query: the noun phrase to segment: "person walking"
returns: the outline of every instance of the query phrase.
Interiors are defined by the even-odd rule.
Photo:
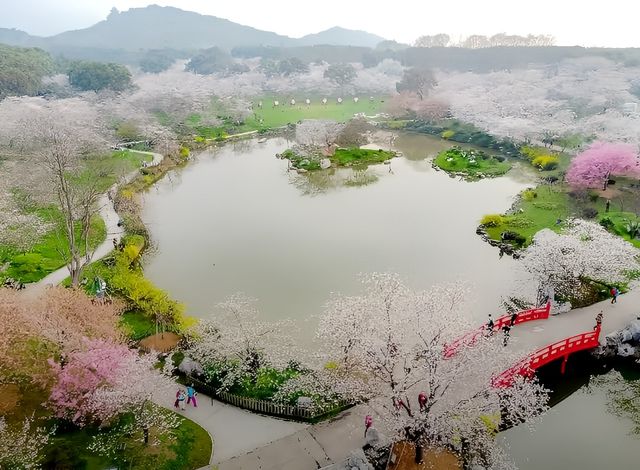
[[[364,437],[366,438],[367,433],[368,429],[372,427],[373,423],[373,419],[372,419],[371,415],[366,415],[365,418],[365,426]]]
[[[190,384],[187,388],[187,404],[192,403],[194,407],[197,407],[197,398],[196,400],[197,393],[193,387],[193,384]]]
[[[486,326],[488,335],[492,335],[493,334],[494,324],[491,313],[490,315],[489,313],[489,319]]]
[[[599,329],[601,326],[603,318],[603,311],[600,311],[597,315],[595,319],[596,321],[596,325],[594,326],[594,330]]]
[[[617,298],[619,294],[619,290],[615,287],[612,287],[610,291],[611,297],[612,295],[611,304],[617,303]]]
[[[177,399],[179,407],[180,410],[183,411],[185,410],[185,402],[186,396],[183,390],[181,388],[178,393]]]
[[[508,343],[510,335],[510,331],[511,327],[509,325],[505,324],[502,329],[503,331],[504,336],[503,341],[503,346],[505,346],[506,347]]]
[[[421,412],[425,410],[426,410],[427,398],[427,397],[424,391],[421,391],[418,396],[419,407]]]
[[[178,409],[179,407],[179,399],[181,391],[182,390],[178,389],[175,396],[174,408]]]
[[[510,322],[510,326],[512,327],[514,326],[516,321],[518,317],[518,313],[516,312],[515,312],[511,315]]]

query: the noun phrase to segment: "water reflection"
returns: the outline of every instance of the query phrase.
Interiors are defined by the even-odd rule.
[[[513,259],[499,259],[496,250],[475,235],[475,228],[482,214],[504,211],[511,205],[513,198],[526,185],[510,176],[470,183],[454,180],[442,172],[436,172],[425,159],[396,158],[391,165],[375,165],[366,170],[340,169],[304,175],[287,172],[287,162],[274,157],[289,145],[282,139],[271,139],[261,145],[253,140],[209,150],[180,172],[180,179],[160,181],[156,190],[147,193],[143,215],[159,250],[146,266],[147,276],[187,304],[189,314],[200,316],[210,313],[215,305],[233,292],[242,291],[259,300],[259,307],[267,318],[293,318],[303,323],[321,311],[331,292],[359,293],[358,273],[378,271],[394,271],[404,276],[411,287],[422,289],[439,282],[471,281],[475,288],[469,299],[470,307],[480,320],[498,307],[502,295],[511,291]],[[447,142],[424,136],[409,136],[407,143],[399,137],[394,145],[407,156],[434,153]],[[376,178],[373,184],[354,185],[349,182]]]

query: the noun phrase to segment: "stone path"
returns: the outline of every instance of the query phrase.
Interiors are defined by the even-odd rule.
[[[105,192],[98,201],[99,214],[104,220],[106,228],[106,236],[105,241],[98,246],[94,251],[91,258],[92,263],[108,255],[114,248],[113,243],[113,239],[119,242],[124,232],[123,228],[118,226],[119,217],[115,210],[113,203]],[[66,266],[51,273],[39,281],[25,286],[30,293],[37,293],[42,291],[46,286],[59,284],[70,275]],[[124,176],[120,182],[113,185],[108,191],[114,193],[119,184],[127,184],[140,174],[138,169]],[[135,152],[152,156],[152,161],[148,166],[154,166],[159,164],[163,160],[164,156],[158,153],[139,151]]]

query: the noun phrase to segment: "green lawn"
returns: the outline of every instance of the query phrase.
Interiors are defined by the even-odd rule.
[[[503,215],[503,223],[492,227],[486,227],[487,233],[492,239],[499,240],[502,232],[509,231],[517,233],[526,238],[525,246],[531,243],[533,235],[543,228],[548,228],[558,231],[562,225],[556,224],[557,220],[565,221],[571,212],[569,197],[565,188],[560,186],[542,185],[532,190],[526,190],[522,193],[518,203],[514,206],[512,214]]]
[[[344,122],[352,118],[354,114],[361,113],[370,116],[380,113],[384,105],[385,96],[375,96],[373,101],[369,101],[369,97],[362,96],[356,104],[352,98],[345,98],[342,104],[337,104],[336,97],[328,98],[328,102],[325,106],[321,103],[322,97],[309,97],[311,105],[304,104],[305,96],[295,96],[296,104],[291,107],[290,103],[291,97],[282,97],[264,96],[252,100],[253,108],[252,114],[240,125],[235,125],[231,120],[224,118],[225,112],[222,104],[213,101],[209,115],[223,119],[223,124],[215,127],[202,124],[206,117],[200,114],[192,114],[186,119],[184,124],[200,136],[207,139],[223,139],[229,135],[256,130],[261,131],[296,123],[301,120],[308,119],[326,119]],[[162,114],[159,119],[167,122],[168,116]],[[272,105],[275,99],[281,103],[277,108]],[[260,101],[264,104],[261,109],[257,106]]]
[[[493,177],[503,175],[511,169],[512,165],[501,156],[492,156],[482,151],[463,149],[459,147],[454,147],[439,153],[434,160],[434,164],[438,167],[449,173],[462,175],[466,178],[471,180],[486,177]]]
[[[384,105],[385,97],[376,96],[372,102],[368,97],[361,96],[357,104],[351,98],[345,98],[342,104],[337,104],[336,98],[328,98],[328,102],[325,106],[321,102],[322,97],[309,97],[311,105],[304,104],[305,96],[295,97],[296,103],[293,107],[289,103],[291,98],[266,96],[258,99],[253,99],[254,113],[244,124],[251,129],[270,128],[279,127],[306,119],[326,119],[345,122],[352,118],[355,113],[362,113],[371,116],[379,113]],[[272,107],[274,100],[280,100],[280,106]],[[263,104],[263,108],[259,109],[257,105],[260,100]]]
[[[156,333],[156,323],[149,316],[138,310],[122,313],[120,321],[120,326],[126,333],[127,337],[134,341],[138,341],[146,337]]]
[[[364,165],[380,163],[391,159],[395,157],[396,153],[391,151],[367,149],[353,148],[346,149],[344,148],[340,148],[335,151],[334,155],[330,157],[331,161],[339,166],[343,166]]]
[[[19,252],[11,247],[0,247],[0,264],[8,263],[8,267],[0,274],[0,279],[9,277],[20,280],[25,283],[38,281],[53,271],[65,266],[65,260],[61,254],[66,248],[66,239],[61,230],[53,230],[46,234],[27,252]],[[103,219],[96,215],[92,220],[90,234],[90,246],[94,248],[104,241],[106,234],[106,229]],[[34,211],[45,220],[51,221],[59,226],[62,215],[58,209],[54,207],[43,209],[38,209]],[[78,226],[77,231],[79,237],[80,231]]]
[[[606,218],[612,222],[608,230],[629,241],[640,248],[640,238],[632,239],[626,229],[628,222],[640,222],[640,218],[635,213],[623,210],[632,207],[638,196],[637,192],[628,192],[624,195],[611,201],[609,212],[606,212],[606,199],[600,196],[600,191],[590,191],[585,193],[583,197],[578,198],[570,196],[568,185],[550,185],[544,184],[532,190],[525,190],[510,213],[502,216],[502,223],[486,228],[487,233],[492,239],[499,240],[502,232],[507,231],[515,232],[526,238],[525,246],[531,243],[533,235],[543,228],[548,228],[559,232],[567,218],[576,217],[599,222]],[[559,218],[561,223],[557,224]]]

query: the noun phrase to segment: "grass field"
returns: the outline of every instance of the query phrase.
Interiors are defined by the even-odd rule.
[[[284,98],[282,97],[264,96],[252,100],[253,110],[251,115],[240,125],[236,125],[229,120],[225,119],[222,125],[214,127],[201,124],[205,121],[206,116],[198,114],[192,114],[186,119],[185,124],[201,137],[208,139],[224,138],[228,135],[257,130],[261,131],[293,124],[305,119],[326,119],[344,122],[350,119],[357,113],[363,113],[368,116],[376,115],[383,110],[386,97],[382,96],[375,96],[371,102],[368,97],[361,97],[357,103],[351,98],[345,98],[342,104],[338,104],[335,98],[330,98],[325,106],[321,103],[322,97],[310,97],[311,102],[308,106],[304,103],[305,97],[294,97],[296,104],[290,105],[291,97]],[[210,116],[225,116],[225,111],[221,104],[214,102],[209,113]],[[276,99],[280,104],[276,107],[272,105]],[[263,108],[258,107],[259,102],[263,102]],[[162,116],[163,120],[167,121],[167,116]]]
[[[640,218],[635,213],[625,209],[625,207],[631,209],[638,196],[635,192],[630,192],[611,201],[609,212],[606,212],[606,198],[600,197],[601,191],[592,191],[579,198],[572,197],[569,193],[569,187],[565,185],[541,185],[532,190],[525,190],[514,207],[511,214],[503,215],[501,224],[491,227],[486,227],[487,234],[493,239],[500,240],[501,233],[505,231],[515,232],[526,238],[525,246],[531,243],[533,235],[544,228],[548,228],[555,231],[561,230],[566,220],[571,217],[577,217],[599,222],[606,218],[612,222],[608,230],[620,236],[640,248],[640,239],[636,238],[632,239],[626,229],[628,222],[640,222]],[[592,212],[587,216],[588,211]],[[556,223],[560,219],[560,224]]]

